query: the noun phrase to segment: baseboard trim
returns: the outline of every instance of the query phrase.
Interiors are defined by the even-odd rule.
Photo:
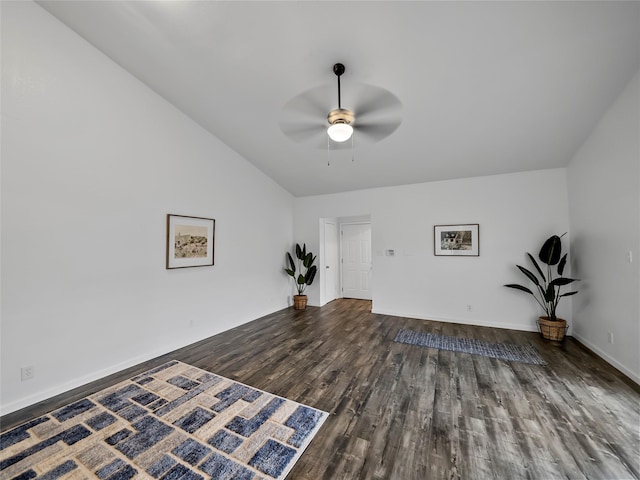
[[[74,389],[88,384],[124,370],[167,354],[175,350],[186,347],[222,332],[213,332],[200,339],[191,340],[184,344],[169,345],[165,348],[157,349],[142,355],[137,356],[80,377],[77,377],[62,384],[33,393],[2,405],[0,405],[0,416],[4,416],[15,412],[21,409],[26,408],[39,402],[44,401]],[[281,304],[276,310],[270,311],[260,314],[256,318],[245,320],[229,328],[235,328],[239,326],[275,312],[288,308],[288,306]]]
[[[383,309],[376,309],[372,309],[372,313],[407,318],[412,318],[422,320],[428,320],[448,323],[452,323],[477,326],[524,331],[537,332],[538,328],[534,321],[529,325],[510,323],[499,323],[491,322],[475,319],[470,319],[450,318],[404,312],[392,311],[387,311]]]
[[[155,352],[145,355],[138,356],[108,367],[74,379],[57,386],[43,390],[34,393],[3,405],[0,410],[2,417],[19,410],[64,393],[92,382],[98,380],[141,363],[151,360],[168,352],[164,351],[162,352]]]
[[[573,338],[581,344],[582,346],[596,355],[615,368],[640,387],[640,375],[637,373],[632,371],[627,367],[615,359],[595,345],[577,333],[573,333]]]

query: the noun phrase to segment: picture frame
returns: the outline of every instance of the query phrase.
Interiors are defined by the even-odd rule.
[[[434,225],[434,255],[439,256],[479,256],[479,224],[461,224],[457,225]]]
[[[215,219],[180,215],[168,214],[167,219],[166,256],[166,269],[171,269],[206,266],[214,266]]]

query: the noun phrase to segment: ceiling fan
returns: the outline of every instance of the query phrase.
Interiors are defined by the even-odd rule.
[[[284,105],[279,125],[283,133],[293,140],[300,143],[310,143],[319,148],[326,148],[329,142],[336,148],[341,148],[347,140],[356,136],[365,143],[374,143],[391,135],[400,126],[402,105],[397,97],[387,90],[375,86],[353,82],[349,84],[348,100],[351,108],[342,108],[341,76],[347,71],[342,63],[336,63],[333,67],[333,73],[337,76],[338,108],[332,108],[335,91],[330,86],[324,85],[310,89],[298,95]],[[347,143],[352,147],[352,142]]]

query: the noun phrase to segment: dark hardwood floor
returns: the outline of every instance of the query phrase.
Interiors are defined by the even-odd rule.
[[[356,300],[337,300],[321,308],[309,307],[306,311],[284,310],[2,418],[2,431],[173,358],[325,411],[331,415],[289,475],[289,479],[421,479],[640,479],[640,387],[570,338],[560,345],[546,342],[535,333],[468,326],[371,314],[371,302]],[[534,345],[549,365],[537,366],[396,343],[392,341],[400,327],[496,342]]]

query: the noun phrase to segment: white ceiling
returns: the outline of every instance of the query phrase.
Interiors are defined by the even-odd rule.
[[[640,2],[590,1],[474,2],[246,1],[55,1],[38,1],[40,5],[296,196],[302,196],[386,186],[565,166],[595,125],[640,66]],[[342,107],[357,103],[362,84],[386,89],[401,101],[401,124],[390,136],[373,144],[356,130],[353,149],[327,150],[324,135],[327,111],[337,107],[337,83],[331,67],[338,61],[347,65],[342,80]],[[325,86],[327,95],[316,119],[305,115],[283,118],[285,105],[303,92]],[[318,124],[317,140],[299,143],[284,134],[279,124],[287,120]],[[385,110],[377,118],[384,122]]]

